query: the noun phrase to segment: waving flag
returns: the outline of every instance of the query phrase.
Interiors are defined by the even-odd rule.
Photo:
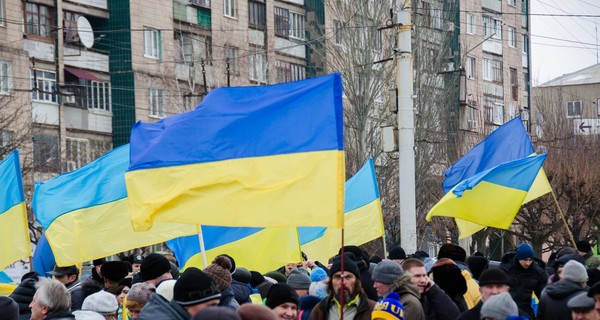
[[[251,228],[237,227],[224,227],[202,226],[202,230],[207,262],[210,263],[217,256],[221,254],[227,254],[235,259],[237,265],[264,273],[274,270],[290,262],[301,262],[301,253],[296,228],[290,227]],[[167,245],[173,252],[177,260],[184,265],[183,269],[193,266],[203,269],[204,265],[202,259],[198,234],[167,241]]]
[[[114,150],[79,169],[59,176],[37,185],[34,192],[33,207],[36,218],[43,228],[58,265],[65,266],[108,256],[124,251],[165,241],[180,236],[196,233],[196,226],[167,223],[158,224],[146,232],[133,232],[127,201],[127,194],[125,186],[125,172],[129,163],[129,144]]]
[[[504,163],[479,173],[463,181],[450,190],[429,212],[426,218],[429,222],[432,216],[444,216],[462,219],[483,226],[488,226],[503,229],[508,229],[512,223],[519,209],[523,203],[547,155],[542,154]]]
[[[17,286],[14,282],[4,271],[0,272],[0,296],[7,296],[11,294]]]
[[[45,233],[42,233],[41,237],[40,237],[33,253],[33,271],[37,272],[40,276],[45,277],[51,277],[48,272],[52,271],[56,263],[55,259],[49,244],[46,238]]]
[[[480,143],[474,147],[445,171],[445,178],[442,184],[445,193],[447,193],[456,185],[462,181],[476,174],[506,162],[524,158],[534,154],[534,149],[530,139],[523,125],[520,117],[516,117],[499,127]],[[553,190],[552,189],[542,168],[540,170],[531,188],[528,193],[524,203],[531,201]],[[460,232],[460,238],[465,238],[477,232],[485,227],[471,222],[459,219],[455,219]]]
[[[23,189],[22,180],[18,150],[15,150],[0,163],[0,181],[2,181],[0,189],[0,222],[0,269],[3,269],[16,261],[31,256],[31,248],[27,218],[25,199]]]
[[[135,230],[147,230],[156,221],[184,223],[202,225],[248,227],[342,226],[344,173],[342,95],[340,74],[334,74],[296,82],[266,86],[219,88],[212,91],[195,110],[163,119],[155,123],[137,123],[132,130],[130,165],[126,178],[132,221]]]
[[[374,167],[373,160],[369,159],[353,177],[346,182],[345,190],[344,221],[344,229],[345,245],[361,245],[384,235],[384,229],[381,205]],[[330,257],[337,254],[341,244],[341,229],[314,227],[300,227],[298,230],[302,251],[312,260],[326,261]]]

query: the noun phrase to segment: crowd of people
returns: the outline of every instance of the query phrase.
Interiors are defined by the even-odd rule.
[[[434,258],[421,251],[408,256],[401,247],[392,247],[386,260],[373,256],[356,246],[345,246],[326,265],[304,257],[303,261],[289,263],[277,270],[262,274],[236,265],[235,258],[225,254],[218,256],[204,270],[189,266],[181,274],[177,262],[159,254],[134,255],[123,261],[94,260],[91,277],[81,280],[78,266],[56,267],[49,274],[50,278],[31,272],[23,276],[20,283],[11,295],[0,298],[0,320],[61,320],[66,319],[89,320],[186,320],[190,319],[275,320],[375,319],[392,320],[520,320],[529,319],[552,320],[600,320],[600,259],[594,255],[591,244],[580,240],[575,248],[566,247],[552,254],[547,264],[536,256],[530,244],[522,243],[512,252],[506,253],[499,263],[490,262],[479,252],[468,257],[463,247],[445,243]]]

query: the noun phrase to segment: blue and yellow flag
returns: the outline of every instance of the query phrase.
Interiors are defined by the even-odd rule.
[[[60,266],[72,265],[85,261],[101,258],[132,249],[158,243],[184,235],[195,234],[197,229],[195,226],[166,223],[157,224],[146,232],[134,232],[131,223],[125,185],[125,172],[129,164],[129,144],[111,151],[100,158],[75,171],[63,174],[57,177],[36,185],[33,200],[33,207],[36,218],[43,228],[57,263]]]
[[[235,259],[236,265],[264,273],[274,270],[290,262],[301,262],[301,253],[296,228],[290,227],[251,228],[243,227],[228,227],[202,226],[201,230],[203,237],[208,265],[215,257],[221,254],[227,254]],[[173,252],[176,258],[185,269],[191,266],[197,267],[201,269],[206,266],[203,264],[198,234],[167,241],[167,245]]]
[[[534,291],[532,291],[531,296],[531,306],[534,313],[534,316],[537,316],[539,304],[539,300]]]
[[[442,184],[445,193],[447,193],[456,185],[462,181],[476,174],[506,162],[523,158],[535,154],[534,149],[528,134],[523,125],[520,117],[516,117],[499,127],[494,131],[484,140],[474,147],[445,171],[445,178]],[[524,203],[531,201],[543,195],[552,191],[551,187],[543,170],[541,169],[528,193]],[[485,227],[460,219],[455,219],[460,232],[460,239],[465,238],[477,232]]]
[[[2,183],[0,190],[1,197],[0,204],[0,269],[3,269],[14,262],[31,256],[31,246],[27,221],[27,216],[25,199],[24,195],[18,150],[15,150],[0,163],[0,180]]]
[[[429,212],[426,218],[430,222],[432,216],[443,216],[457,218],[483,226],[487,226],[502,229],[509,229],[519,209],[523,203],[546,157],[546,153],[504,163],[479,173],[463,181],[451,189]]]
[[[45,277],[51,277],[48,272],[52,271],[56,263],[54,255],[47,240],[44,231],[40,237],[33,253],[32,263],[33,265],[33,271],[37,272],[40,276]]]
[[[382,212],[378,188],[373,161],[369,159],[357,173],[346,182],[345,190],[344,221],[344,244],[351,245],[361,245],[384,235],[384,230]],[[300,227],[298,230],[302,251],[312,260],[326,261],[331,257],[337,254],[341,246],[341,230],[333,228],[311,227]]]
[[[16,289],[17,285],[4,271],[0,272],[0,296],[7,296],[9,295]]]
[[[212,91],[195,110],[163,119],[155,123],[136,123],[132,130],[130,164],[126,177],[132,221],[135,230],[147,230],[155,221],[174,222],[200,225],[247,227],[342,226],[344,185],[343,118],[341,74],[333,74],[296,82],[264,86],[219,88]]]

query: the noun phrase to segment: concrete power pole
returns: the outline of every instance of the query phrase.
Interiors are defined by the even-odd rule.
[[[396,57],[398,100],[398,139],[399,161],[399,188],[401,247],[408,253],[414,253],[417,249],[416,227],[415,172],[414,127],[413,82],[413,64],[411,38],[412,34],[412,26],[410,0],[402,0],[402,7],[397,12],[397,24],[398,24],[395,53]]]

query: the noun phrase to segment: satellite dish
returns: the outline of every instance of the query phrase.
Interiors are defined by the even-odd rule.
[[[77,19],[77,33],[81,43],[87,48],[91,48],[94,44],[94,35],[93,30],[90,23],[85,17],[81,16]]]

